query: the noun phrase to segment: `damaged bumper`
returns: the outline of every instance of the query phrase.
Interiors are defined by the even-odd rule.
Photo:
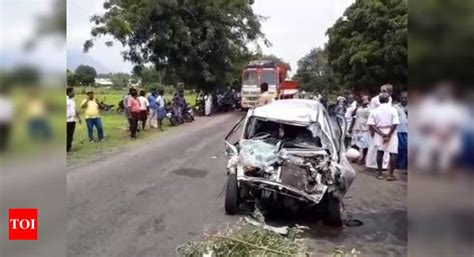
[[[266,179],[256,177],[252,177],[243,175],[237,176],[238,183],[245,183],[251,186],[259,187],[259,189],[263,189],[275,192],[290,197],[303,201],[308,201],[317,205],[321,200],[326,192],[328,187],[325,185],[317,185],[317,189],[315,194],[309,194],[293,187],[274,181]]]

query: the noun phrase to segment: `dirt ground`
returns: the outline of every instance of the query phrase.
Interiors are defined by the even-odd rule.
[[[346,213],[354,219],[364,222],[362,226],[346,227],[339,229],[332,228],[324,225],[320,222],[314,223],[306,223],[311,229],[306,233],[305,237],[310,248],[314,252],[316,256],[326,256],[336,247],[343,247],[347,251],[355,249],[362,254],[359,256],[407,256],[407,176],[397,171],[398,180],[390,182],[385,180],[377,180],[372,172],[366,171],[364,167],[355,165],[358,175],[344,201]]]

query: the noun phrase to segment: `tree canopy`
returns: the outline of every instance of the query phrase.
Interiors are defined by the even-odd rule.
[[[128,86],[129,80],[131,77],[129,74],[125,73],[115,73],[111,74],[110,78],[113,83],[113,87],[117,89],[122,89]]]
[[[67,69],[66,73],[67,77],[67,85],[70,86],[74,86],[78,83],[77,82],[74,72],[70,71],[72,70]]]
[[[298,80],[302,89],[308,91],[318,91],[319,93],[323,92],[334,91],[338,89],[338,84],[331,68],[328,63],[327,53],[324,49],[320,48],[314,48],[305,56],[301,58],[298,62],[298,68],[295,75],[294,75],[293,79]]]
[[[368,89],[377,87],[385,83],[390,83],[400,86],[406,86],[407,80],[407,0],[357,0],[344,13],[343,17],[339,18],[333,27],[328,30],[329,41],[327,47],[329,64],[344,85],[360,89]]]
[[[15,67],[9,74],[5,74],[6,78],[5,78],[7,83],[12,85],[25,86],[34,86],[40,81],[41,75],[37,68],[33,66],[29,65],[22,65]]]
[[[248,47],[250,43],[257,44],[257,40],[261,39],[268,43],[261,31],[261,17],[253,13],[251,6],[254,1],[244,0],[227,1],[223,0],[139,0],[135,1],[121,0],[109,0],[103,4],[106,11],[103,15],[95,15],[90,19],[95,25],[91,31],[92,38],[84,43],[85,52],[92,47],[96,38],[106,35],[110,35],[128,49],[123,52],[123,58],[137,65],[138,70],[148,63],[154,64],[156,68],[170,74],[186,84],[194,84],[200,87],[209,88],[226,83],[235,66],[251,53]],[[111,46],[114,42],[107,42]]]
[[[421,1],[409,1],[410,16],[409,31],[409,49],[408,60],[410,71],[410,86],[428,86],[441,80],[452,80],[462,84],[471,84],[474,79],[473,67],[474,59],[473,43],[474,41],[474,21],[473,17],[474,9],[474,1],[452,1],[430,0],[421,0]]]
[[[270,55],[257,55],[258,59],[260,59],[272,61],[278,64],[281,64],[287,67],[288,70],[291,70],[291,67],[289,63],[283,60],[283,59],[272,54],[268,54]]]
[[[74,74],[75,80],[83,85],[91,85],[93,82],[94,84],[94,80],[97,76],[97,73],[95,69],[93,67],[85,65],[81,65],[77,67]]]

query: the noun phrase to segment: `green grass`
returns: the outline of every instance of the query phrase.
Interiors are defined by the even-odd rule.
[[[59,149],[64,148],[66,134],[64,118],[65,110],[65,101],[64,91],[57,88],[36,88],[18,87],[13,89],[10,96],[14,109],[14,118],[9,138],[8,150],[1,156],[5,160],[17,161],[36,156],[39,152],[53,151]],[[44,119],[47,121],[51,134],[50,140],[43,140],[33,141],[30,136],[28,128],[29,124],[28,112],[30,102],[33,96],[31,95],[33,91],[37,92],[36,97],[44,103],[45,108]]]
[[[71,152],[67,156],[68,165],[77,165],[115,151],[120,149],[125,145],[131,142],[129,134],[127,130],[128,124],[126,117],[122,114],[118,114],[115,110],[108,112],[103,112],[101,115],[105,137],[105,141],[101,142],[88,142],[87,127],[80,109],[81,114],[82,124],[77,124]],[[104,90],[98,89],[94,91],[96,98],[103,100],[108,104],[113,104],[116,109],[118,103],[126,92],[114,90]],[[151,128],[144,132],[139,132],[137,140],[138,142],[143,140],[152,136],[158,136],[163,133],[155,129]],[[80,103],[87,97],[76,89],[76,101],[78,108]],[[190,104],[194,105],[196,96],[193,94],[187,94],[186,99]],[[164,127],[165,131],[170,129],[169,121],[164,119]],[[172,95],[165,95],[165,98],[171,99]],[[94,128],[94,136],[97,137],[97,132]]]

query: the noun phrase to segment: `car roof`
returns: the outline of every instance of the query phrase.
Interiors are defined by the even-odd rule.
[[[249,112],[250,115],[262,118],[267,119],[301,125],[308,125],[318,120],[318,116],[323,112],[324,106],[320,102],[316,100],[302,99],[286,99],[284,100],[275,100],[270,103],[260,107],[257,107],[253,110]]]

